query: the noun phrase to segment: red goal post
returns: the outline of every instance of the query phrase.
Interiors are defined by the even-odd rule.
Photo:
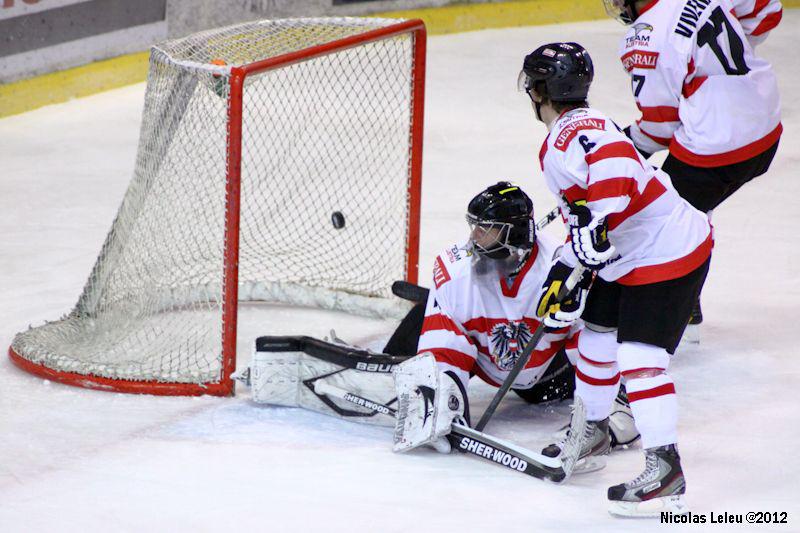
[[[8,351],[12,362],[30,373],[71,385],[110,391],[167,395],[233,394],[239,301],[278,301],[385,316],[398,311],[388,292],[393,277],[417,282],[423,126],[426,34],[422,20],[319,18],[264,21],[208,31],[153,47],[135,175],[78,304],[68,316],[18,334]],[[342,219],[330,228],[331,211]]]

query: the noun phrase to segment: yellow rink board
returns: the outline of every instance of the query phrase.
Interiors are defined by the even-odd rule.
[[[437,35],[485,29],[562,23],[607,18],[600,0],[521,0],[516,1],[482,4],[466,4],[424,9],[378,13],[371,16],[402,18],[420,18],[425,21],[429,35]],[[45,105],[57,103],[111,89],[144,81],[147,75],[149,52],[142,52],[117,57],[0,86],[0,117],[22,113]],[[783,0],[784,7],[800,7],[800,0]]]

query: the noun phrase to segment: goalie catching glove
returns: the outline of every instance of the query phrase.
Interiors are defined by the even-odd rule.
[[[469,414],[466,391],[458,378],[451,372],[440,372],[433,354],[426,352],[410,359],[397,366],[393,372],[398,403],[397,416],[394,438],[394,451],[401,452],[425,445],[433,446],[437,451],[445,453],[450,452],[450,445],[445,437],[451,432],[451,427],[454,421],[469,426]]]
[[[592,274],[591,270],[586,270],[575,288],[559,304],[558,295],[573,269],[558,259],[551,268],[547,278],[542,286],[536,312],[538,317],[542,318],[545,325],[550,328],[558,329],[568,327],[574,322],[579,319],[584,310],[586,298],[592,281]]]

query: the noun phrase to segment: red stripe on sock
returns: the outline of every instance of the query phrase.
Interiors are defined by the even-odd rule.
[[[628,391],[627,394],[630,402],[671,394],[675,394],[674,383],[668,383],[654,388],[641,391],[633,392]]]
[[[591,385],[598,386],[611,386],[616,385],[619,380],[621,374],[617,373],[612,377],[607,379],[594,378],[583,373],[577,368],[575,368],[575,374],[577,378],[586,383]]]

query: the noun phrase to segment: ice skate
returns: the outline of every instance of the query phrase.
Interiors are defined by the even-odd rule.
[[[586,473],[602,469],[606,464],[606,457],[610,451],[611,443],[609,432],[609,418],[599,421],[587,421],[580,453],[572,473]],[[548,457],[558,457],[570,435],[571,428],[567,428],[558,441],[545,447],[541,453]]]
[[[626,517],[658,517],[662,511],[677,514],[684,514],[688,512],[688,508],[684,500],[685,482],[677,449],[674,444],[645,450],[646,463],[645,470],[637,477],[629,482],[613,486],[608,489],[609,511],[612,515]]]

